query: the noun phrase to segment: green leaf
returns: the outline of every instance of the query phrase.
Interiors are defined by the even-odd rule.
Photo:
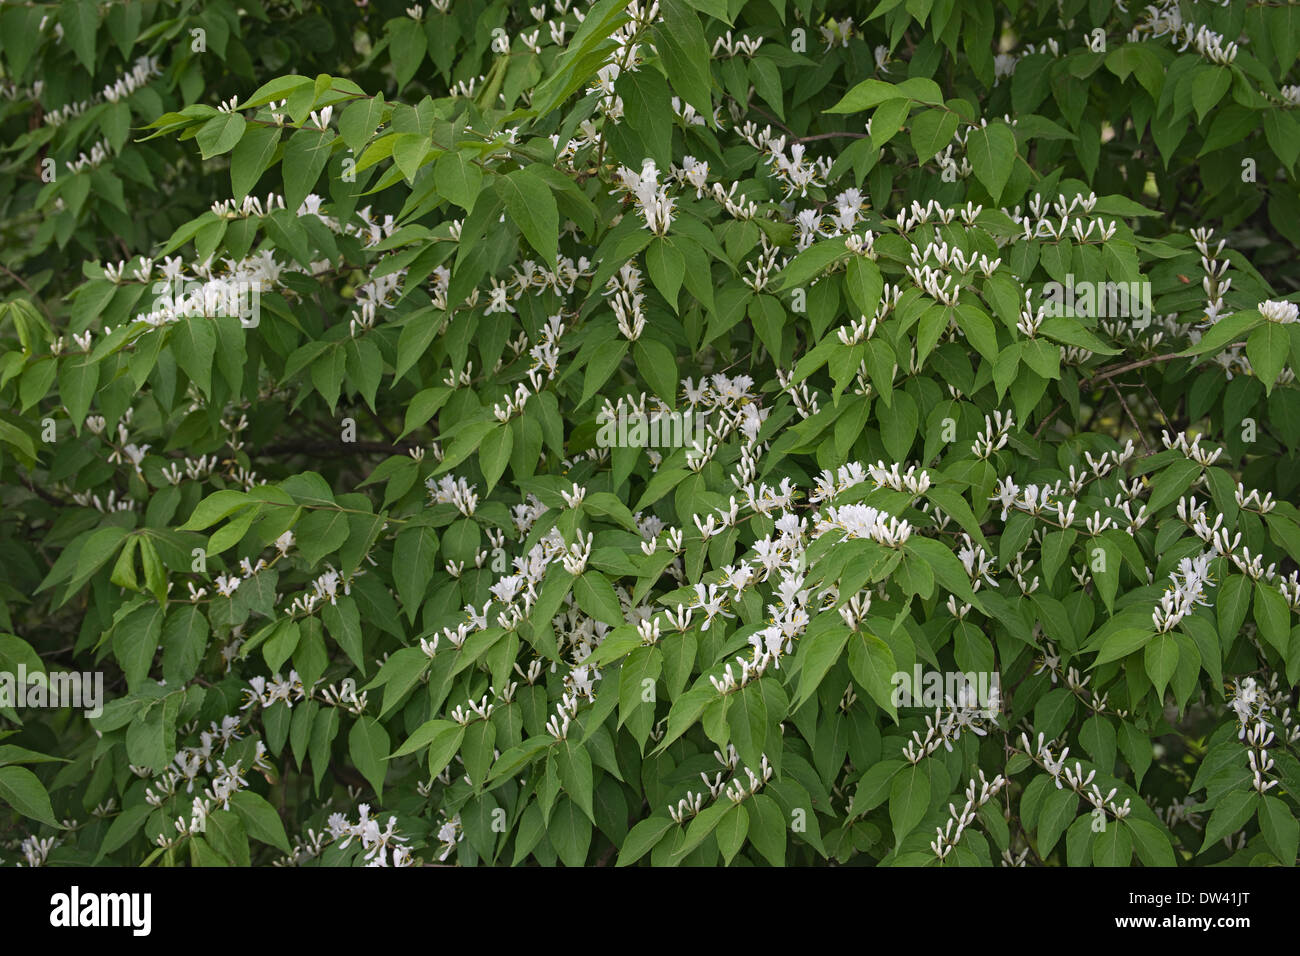
[[[1256,375],[1265,387],[1266,393],[1270,394],[1288,358],[1290,342],[1285,326],[1275,322],[1266,322],[1253,331],[1247,341],[1246,352]]]
[[[925,767],[914,765],[899,772],[892,780],[889,801],[889,813],[893,829],[895,847],[900,846],[903,840],[923,819],[928,809],[931,795],[929,774]]]
[[[412,398],[407,406],[403,430],[398,437],[403,438],[415,429],[428,423],[451,396],[452,390],[445,386],[436,386],[421,391]]]
[[[246,122],[239,112],[222,113],[206,122],[196,135],[196,141],[200,147],[202,158],[207,159],[224,153],[234,148],[244,134]]]
[[[624,840],[615,865],[621,867],[634,863],[657,845],[669,831],[677,825],[667,816],[656,816],[638,822],[628,833]]]
[[[1179,652],[1177,643],[1171,634],[1160,634],[1145,645],[1144,659],[1146,671],[1154,686],[1158,700],[1163,700],[1165,688],[1177,667]]]
[[[434,740],[447,731],[459,727],[453,721],[441,719],[431,719],[421,724],[399,748],[389,755],[388,759],[393,759],[404,756],[431,745]]]
[[[503,473],[509,460],[513,445],[513,431],[509,422],[499,424],[486,434],[479,446],[477,454],[486,485],[486,493],[490,493]]]
[[[1111,820],[1103,831],[1096,836],[1093,848],[1093,861],[1097,866],[1114,867],[1128,866],[1131,862],[1134,842],[1132,834],[1124,820]]]
[[[347,107],[340,116],[338,126],[346,146],[354,152],[358,152],[372,136],[379,125],[384,112],[384,97],[381,92],[373,97],[358,99]]]
[[[1097,657],[1089,669],[1097,667],[1103,664],[1126,656],[1144,647],[1154,636],[1152,631],[1141,628],[1123,628],[1110,633],[1102,644]]]
[[[830,239],[817,242],[796,255],[777,275],[771,288],[777,291],[785,291],[802,285],[820,274],[834,263],[851,255],[842,239]]]
[[[65,37],[77,59],[93,77],[95,70],[96,35],[99,21],[98,5],[91,0],[72,0],[61,5],[59,9],[59,21],[63,28]]]
[[[406,86],[419,69],[427,50],[427,39],[425,31],[420,23],[407,17],[400,17],[389,21],[388,27],[393,66],[399,90]]]
[[[573,801],[595,823],[593,805],[593,771],[591,757],[585,748],[569,740],[565,740],[558,745],[555,751],[556,764],[562,785]]]
[[[1235,790],[1224,794],[1210,816],[1205,829],[1205,835],[1199,852],[1204,853],[1225,837],[1237,833],[1255,813],[1259,806],[1257,799],[1259,795],[1252,790]]]
[[[590,616],[616,627],[626,623],[617,595],[606,577],[597,571],[587,570],[574,583],[573,592],[580,608]]]
[[[121,848],[139,833],[149,815],[153,812],[154,808],[147,804],[142,803],[125,809],[114,818],[105,834],[95,859],[96,864],[105,856]]]
[[[1000,121],[994,121],[985,127],[975,128],[970,131],[967,141],[967,152],[976,177],[983,184],[995,201],[999,199],[1009,179],[1016,157],[1016,143],[1014,134],[1006,124]]]
[[[434,176],[439,193],[467,211],[471,209],[479,193],[483,177],[482,170],[474,161],[468,150],[445,152],[436,162],[434,168]]]
[[[845,276],[845,287],[852,301],[866,318],[872,317],[880,307],[883,287],[883,278],[877,265],[870,260],[862,257],[855,257],[849,260]]]
[[[1266,794],[1262,798],[1258,816],[1261,830],[1269,847],[1284,866],[1292,866],[1296,864],[1298,847],[1300,843],[1300,825],[1290,807],[1283,800]]]
[[[633,352],[638,371],[642,374],[658,396],[671,406],[675,405],[678,386],[677,365],[675,356],[665,345],[653,339],[642,337],[635,342]]]
[[[849,666],[854,679],[865,689],[876,704],[897,722],[897,711],[893,701],[893,686],[891,679],[897,668],[893,652],[885,642],[873,635],[859,632],[854,634],[849,641]]]
[[[138,692],[146,679],[161,638],[163,618],[163,608],[156,604],[145,604],[132,612],[115,626],[113,637],[114,655],[125,672],[128,687],[132,693]]]
[[[191,316],[174,323],[169,341],[174,351],[177,363],[206,397],[211,395],[212,370],[216,353],[217,339],[213,320],[205,316]]]
[[[931,161],[936,154],[942,152],[953,139],[958,126],[959,119],[956,113],[940,109],[928,109],[916,115],[913,119],[910,132],[911,143],[922,163]]]
[[[906,119],[913,105],[911,100],[905,97],[887,99],[878,105],[873,112],[871,124],[871,140],[878,149],[895,136]]]
[[[1204,118],[1228,90],[1232,80],[1232,71],[1226,66],[1206,66],[1195,73],[1192,85],[1192,103],[1196,111],[1198,123]]]
[[[398,534],[394,545],[393,574],[398,596],[405,610],[409,621],[414,622],[416,614],[422,606],[429,585],[437,569],[434,560],[439,544],[438,536],[431,527],[417,525],[405,529]]]
[[[540,257],[544,266],[550,269],[557,260],[559,223],[557,205],[549,184],[527,166],[496,179],[496,187],[510,217]]]
[[[848,627],[827,613],[815,617],[804,636],[800,639],[797,650],[797,661],[799,672],[799,689],[794,707],[797,711],[816,691],[826,673],[841,658],[851,633]]]
[[[285,144],[281,165],[284,187],[285,208],[289,212],[295,214],[309,193],[313,192],[329,158],[334,137],[332,133],[305,128],[294,133]]]
[[[232,795],[230,801],[232,807],[241,819],[249,836],[289,854],[291,850],[283,823],[275,809],[261,796],[250,790],[242,790]]]
[[[235,200],[240,202],[251,191],[271,164],[280,140],[280,128],[272,126],[254,126],[244,131],[232,153],[230,170],[232,193]]]
[[[719,849],[723,857],[724,865],[729,865],[744,844],[749,825],[749,816],[743,804],[735,804],[720,820],[715,831]]]
[[[943,104],[942,92],[936,82],[922,77],[913,77],[897,85],[874,79],[867,79],[854,86],[833,106],[825,111],[829,113],[853,113],[873,108],[883,102],[903,96],[928,105],[939,106]]]
[[[732,696],[727,712],[727,720],[731,742],[735,745],[742,762],[747,766],[756,767],[761,763],[766,743],[768,717],[759,682],[750,683]]]
[[[1147,507],[1149,512],[1153,513],[1171,504],[1184,494],[1203,469],[1197,462],[1186,459],[1180,459],[1167,466],[1152,483],[1151,492]]]
[[[63,361],[59,369],[59,396],[66,408],[75,430],[79,434],[99,382],[100,366],[88,356],[74,356]]]
[[[1176,865],[1176,859],[1168,835],[1157,826],[1143,819],[1132,816],[1123,820],[1131,834],[1138,857],[1144,865],[1151,867],[1172,867]]]
[[[587,854],[591,844],[593,824],[590,819],[573,800],[561,800],[554,808],[547,830],[547,834],[556,852],[565,865],[571,867],[580,867],[586,863]]]
[[[292,619],[282,619],[277,625],[274,631],[261,645],[264,659],[272,674],[280,672],[283,664],[291,658],[298,645],[301,635],[299,623]]]
[[[379,800],[383,798],[383,786],[387,767],[385,761],[389,754],[389,736],[383,725],[375,718],[359,717],[349,733],[349,752],[352,760],[357,769],[373,787]]]
[[[858,817],[883,804],[892,791],[893,780],[908,764],[900,759],[884,760],[869,767],[857,785],[849,810],[850,817]]]
[[[1071,789],[1050,789],[1038,817],[1037,840],[1037,852],[1040,858],[1046,858],[1064,832],[1075,819],[1079,798]]]
[[[49,796],[43,784],[32,772],[22,767],[12,766],[0,767],[0,798],[20,814],[62,830],[62,825],[55,819]]]
[[[581,86],[605,64],[611,34],[628,20],[624,10],[629,0],[598,0],[587,12],[582,24],[575,32],[564,53],[557,59],[555,72],[544,80],[534,91],[532,107],[538,118],[544,117]]]
[[[1216,604],[1216,616],[1220,640],[1226,648],[1238,637],[1250,607],[1251,593],[1250,580],[1243,575],[1227,575],[1218,589]]]
[[[430,743],[429,754],[430,780],[445,768],[460,749],[465,737],[465,727],[458,724],[453,724],[439,730]]]
[[[677,298],[685,273],[686,265],[684,256],[671,243],[667,238],[656,238],[651,242],[646,251],[646,261],[651,280],[673,309],[678,312]]]
[[[1260,635],[1282,655],[1286,656],[1290,635],[1290,609],[1286,599],[1277,588],[1261,581],[1256,581],[1254,591],[1254,618],[1259,627]]]
[[[713,117],[713,108],[711,90],[710,47],[698,17],[682,0],[663,0],[660,7],[662,20],[655,28],[656,48],[663,59],[666,73],[672,85],[700,116],[711,122]]]
[[[1257,310],[1245,310],[1222,317],[1203,334],[1198,343],[1181,353],[1186,356],[1194,356],[1219,351],[1244,337],[1247,333],[1265,321]]]
[[[787,844],[787,820],[776,800],[767,794],[760,792],[746,801],[749,811],[749,839],[762,856],[774,866],[780,867],[785,865]]]

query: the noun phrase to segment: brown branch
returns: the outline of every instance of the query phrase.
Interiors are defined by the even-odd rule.
[[[835,138],[846,138],[863,139],[870,138],[868,133],[860,133],[849,131],[837,131],[833,132],[822,133],[798,138],[794,141],[801,143],[819,140]]]
[[[1180,353],[1171,353],[1152,357],[1134,362],[1101,370],[1095,375],[1080,383],[1080,389],[1093,386],[1125,372],[1163,362],[1185,357]]]
[[[1066,402],[1062,400],[1049,412],[1039,424],[1032,437],[1037,440],[1046,426],[1065,406]]]
[[[1137,433],[1148,455],[1152,453],[1150,446],[1130,407],[1119,389],[1112,380],[1108,386],[1113,390],[1129,420]]]
[[[1180,358],[1189,357],[1179,353],[1169,353],[1102,369],[1089,378],[1081,381],[1078,387],[1082,391],[1098,385],[1126,372]],[[1046,426],[1062,409],[1066,403],[1061,400],[1041,422],[1033,434],[1033,438],[1037,439]],[[1245,343],[1234,343],[1224,348],[1239,347]],[[1124,409],[1128,411],[1127,404]]]
[[[798,141],[797,135],[794,131],[778,118],[760,107],[751,102],[746,105],[747,109],[754,111],[778,126],[797,141]]]
[[[38,295],[28,284],[25,280],[15,273],[2,263],[0,263],[0,269],[19,284],[30,296],[34,303],[45,315],[48,320],[53,324],[53,316]]]
[[[27,489],[49,504],[62,507],[69,503],[65,500],[53,495],[36,485],[26,474],[22,476]]]

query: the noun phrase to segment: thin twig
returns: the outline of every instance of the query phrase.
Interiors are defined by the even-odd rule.
[[[1066,402],[1062,399],[1048,414],[1040,423],[1033,434],[1033,437],[1036,441],[1046,426],[1065,406]]]
[[[28,284],[25,280],[12,271],[2,263],[0,263],[0,270],[16,281],[27,293],[44,314],[49,321],[53,322],[53,316],[38,295]]]
[[[1114,392],[1124,410],[1138,435],[1148,455],[1152,453],[1152,451],[1141,428],[1138,424],[1129,406],[1124,397],[1114,382],[1109,382],[1109,386]]]
[[[1149,358],[1099,371],[1096,375],[1080,383],[1080,389],[1096,385],[1122,373],[1155,364],[1180,358],[1187,357],[1179,353],[1170,353]]]
[[[794,141],[800,143],[835,138],[846,138],[863,139],[870,138],[868,134],[849,131],[836,131],[832,132],[822,133],[798,138]]]

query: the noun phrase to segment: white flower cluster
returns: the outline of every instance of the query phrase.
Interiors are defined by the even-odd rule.
[[[455,478],[450,475],[444,475],[439,481],[431,477],[425,481],[431,498],[435,504],[452,504],[464,515],[468,517],[473,515],[478,505],[479,497],[475,490],[477,486],[469,484],[464,478]]]
[[[720,53],[725,52],[727,57],[742,56],[746,58],[753,58],[764,41],[764,37],[751,37],[746,34],[742,34],[733,40],[732,33],[729,29],[715,41],[712,52],[713,57],[720,58]]]
[[[966,790],[967,802],[959,812],[953,804],[949,804],[950,817],[945,827],[936,827],[937,838],[929,845],[940,861],[947,858],[960,840],[964,830],[974,822],[978,810],[1001,791],[1006,782],[1005,778],[999,773],[991,782],[986,779],[984,772],[980,769],[977,790],[977,781],[972,778]]]
[[[1293,302],[1268,300],[1258,303],[1258,309],[1263,317],[1268,321],[1281,324],[1289,324],[1300,322],[1300,306]]]
[[[65,166],[74,174],[79,173],[87,169],[94,169],[103,163],[110,155],[109,144],[105,141],[100,141],[92,146],[90,153],[80,152],[76,161],[65,161]]]
[[[642,281],[641,271],[632,260],[623,265],[607,283],[604,294],[610,298],[610,304],[616,318],[619,331],[629,342],[634,342],[639,338],[645,327],[646,319],[642,306],[645,296],[640,290]]]
[[[1208,606],[1205,587],[1213,586],[1210,575],[1209,564],[1214,555],[1209,552],[1204,552],[1196,557],[1186,557],[1180,560],[1176,569],[1168,574],[1172,584],[1161,597],[1159,606],[1153,611],[1152,619],[1157,632],[1163,634],[1171,631],[1197,606]]]
[[[681,166],[670,165],[670,173],[677,182],[695,188],[697,199],[702,197],[708,190],[708,181],[709,165],[707,161],[697,160],[693,155],[685,155]]]
[[[1085,243],[1091,241],[1095,230],[1098,242],[1107,242],[1118,232],[1118,223],[1089,218],[1098,198],[1094,192],[1085,197],[1077,194],[1071,198],[1059,193],[1055,201],[1049,202],[1037,192],[1027,205],[1027,212],[1022,214],[1020,205],[1009,211],[1004,209],[1015,223],[1023,227],[1023,234],[1010,238],[1011,242],[1023,240],[1073,238],[1076,242]],[[1054,222],[1052,214],[1060,218]]]
[[[103,101],[116,102],[129,96],[151,79],[162,74],[161,62],[155,57],[141,56],[134,63],[131,69],[103,88],[89,100],[70,103],[44,114],[43,121],[47,126],[60,126],[73,117],[79,116],[92,106]],[[32,99],[39,98],[43,90],[44,81],[37,81],[31,88]]]
[[[785,135],[776,136],[769,125],[760,130],[752,123],[746,123],[738,132],[754,148],[764,154],[766,163],[785,188],[785,199],[789,200],[796,196],[806,199],[809,188],[824,188],[832,166],[832,161],[824,157],[809,161],[805,144],[796,141],[789,144],[789,155],[786,154],[787,142]]]
[[[1126,818],[1132,811],[1131,798],[1125,798],[1122,804],[1116,804],[1114,800],[1119,788],[1112,788],[1104,795],[1094,780],[1098,772],[1094,769],[1085,772],[1078,760],[1073,767],[1066,766],[1065,762],[1070,749],[1066,746],[1057,757],[1053,755],[1050,744],[1041,732],[1032,746],[1028,734],[1022,733],[1019,741],[1020,749],[1051,775],[1058,790],[1068,788],[1079,794],[1097,810],[1107,812],[1116,820]]]
[[[960,208],[948,207],[932,199],[923,205],[914,199],[911,205],[900,210],[895,219],[899,232],[907,233],[919,226],[928,224],[931,217],[935,217],[940,224],[949,225],[959,218],[966,226],[972,225],[982,211],[982,207],[968,201],[965,206]]]
[[[829,506],[824,512],[818,512],[814,519],[814,538],[834,530],[841,530],[846,538],[866,538],[890,548],[899,548],[907,541],[913,530],[908,520],[895,517],[880,509],[859,504],[847,504],[839,507]]]
[[[448,818],[443,814],[443,822],[436,833],[441,845],[438,858],[439,862],[445,862],[447,858],[456,847],[457,843],[463,841],[464,835],[459,814]]]
[[[936,707],[935,714],[926,717],[926,732],[923,737],[919,731],[913,731],[911,740],[902,750],[903,756],[913,767],[942,747],[951,754],[955,742],[959,740],[963,732],[968,730],[982,737],[995,722],[1000,706],[996,686],[991,691],[988,700],[983,704],[979,702],[977,689],[969,683],[963,683],[956,700],[946,695],[944,707]]]
[[[637,0],[633,0],[625,7],[630,20],[618,28],[609,38],[615,42],[604,64],[597,72],[595,85],[586,92],[598,92],[602,94],[597,108],[607,123],[618,123],[623,117],[623,100],[615,91],[615,84],[622,72],[636,72],[640,62],[640,44],[636,41],[639,35],[660,19],[658,1],[652,0],[648,4]],[[585,19],[585,13],[575,10],[580,21]],[[592,128],[593,139],[600,139]],[[553,29],[552,38],[557,35]],[[561,33],[558,42],[564,38]]]
[[[198,746],[183,747],[175,754],[172,764],[156,776],[143,768],[131,767],[138,776],[152,776],[149,787],[145,791],[146,804],[160,809],[177,795],[182,782],[187,794],[192,794],[202,775],[207,774],[211,781],[191,801],[189,817],[179,816],[173,822],[177,835],[170,839],[165,833],[157,836],[158,846],[171,847],[187,836],[204,832],[208,815],[215,809],[229,809],[231,797],[248,786],[239,759],[228,765],[217,753],[224,754],[233,742],[241,738],[239,716],[227,715],[220,723],[212,722],[209,729],[200,733]],[[264,743],[258,740],[253,760],[253,768],[265,773],[271,770]]]
[[[646,228],[657,237],[666,235],[672,223],[675,200],[668,196],[666,183],[659,183],[660,173],[653,159],[645,158],[639,174],[621,165],[616,172],[616,187],[631,194],[636,210],[644,219]]]
[[[368,867],[386,867],[390,865],[390,850],[392,867],[412,866],[414,861],[409,849],[402,845],[409,841],[396,833],[396,816],[389,816],[386,827],[381,830],[378,819],[370,816],[370,806],[362,802],[358,808],[358,820],[354,825],[341,811],[331,814],[327,822],[327,832],[338,844],[340,849],[346,849],[354,839],[358,839],[364,849]]]
[[[278,673],[272,676],[270,680],[260,675],[255,675],[249,678],[249,686],[243,690],[245,700],[240,710],[245,710],[257,704],[267,708],[282,700],[291,708],[294,703],[306,699],[309,695],[309,690],[304,687],[296,671],[291,669],[287,680]]]

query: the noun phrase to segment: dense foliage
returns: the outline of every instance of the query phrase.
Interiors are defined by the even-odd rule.
[[[533,7],[496,0],[181,0],[71,0],[0,8],[0,667],[7,673],[102,673],[103,709],[0,700],[0,855],[9,863],[406,865],[412,863],[1018,865],[1296,864],[1300,791],[1300,625],[1300,485],[1298,87],[1300,4],[1280,2],[909,0],[559,0]]]

